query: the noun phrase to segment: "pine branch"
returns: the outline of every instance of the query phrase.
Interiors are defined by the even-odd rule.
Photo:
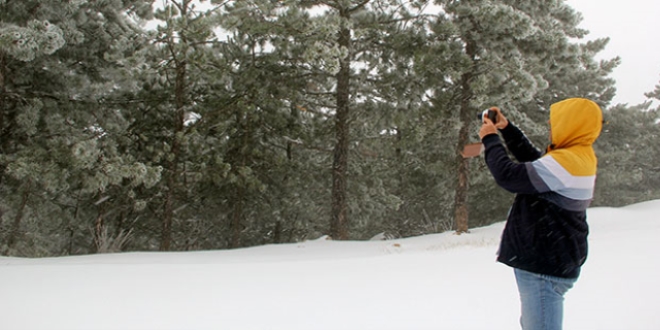
[[[361,9],[367,5],[371,0],[364,0],[364,1],[360,3],[354,7],[349,9],[348,10],[349,13],[355,12]]]

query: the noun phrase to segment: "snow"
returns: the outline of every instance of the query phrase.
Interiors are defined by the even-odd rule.
[[[41,259],[0,258],[0,330],[39,329],[57,330],[140,329],[322,330],[475,329],[518,329],[519,305],[513,270],[494,261],[504,222],[459,235],[448,233],[385,241],[339,242],[322,239],[292,244],[264,246],[237,250],[175,253],[129,253]],[[597,330],[660,329],[660,315],[656,298],[660,296],[660,287],[657,283],[660,261],[658,254],[660,242],[660,200],[618,208],[593,208],[588,210],[590,229],[590,256],[575,287],[566,294],[564,329]]]

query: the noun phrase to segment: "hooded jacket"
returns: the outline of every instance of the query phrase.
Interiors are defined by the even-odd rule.
[[[540,274],[568,278],[577,278],[587,257],[587,246],[588,226],[586,220],[586,210],[592,200],[596,176],[597,160],[592,146],[600,134],[602,126],[602,111],[595,102],[581,98],[572,98],[553,104],[550,109],[551,143],[544,154],[533,146],[521,131],[511,123],[500,131],[508,149],[517,162],[511,159],[497,134],[491,134],[483,137],[482,142],[485,147],[485,160],[498,185],[516,195],[508,215],[499,250],[498,261],[513,267]]]

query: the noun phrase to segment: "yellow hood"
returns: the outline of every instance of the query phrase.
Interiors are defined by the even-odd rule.
[[[600,134],[602,127],[602,112],[599,106],[591,100],[580,98],[570,98],[552,105],[550,109],[551,145],[546,156],[551,156],[565,168],[571,174],[577,176],[588,176],[596,174],[597,160],[592,146]]]

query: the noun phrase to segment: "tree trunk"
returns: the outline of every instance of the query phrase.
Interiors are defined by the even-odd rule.
[[[168,166],[167,191],[165,199],[163,221],[162,226],[160,251],[168,251],[171,247],[172,226],[174,218],[174,205],[176,201],[176,195],[178,187],[177,182],[179,175],[179,164],[181,157],[181,143],[179,136],[184,130],[184,126],[186,98],[186,86],[187,64],[185,60],[180,60],[176,59],[177,54],[172,54],[175,59],[176,66],[175,91],[175,111],[173,124],[174,128],[171,145],[172,158],[169,162]],[[182,16],[187,15],[187,1],[183,7]],[[183,42],[185,42],[185,37],[181,36]]]
[[[6,104],[6,87],[5,83],[6,69],[5,57],[4,53],[0,49],[0,137],[4,137],[3,130],[4,132],[4,123]],[[2,185],[4,176],[4,166],[0,168],[0,185]],[[4,220],[4,212],[0,208],[0,228]],[[0,154],[4,153],[4,149],[5,148],[1,147],[2,142],[0,142]],[[5,140],[4,138],[1,140]]]
[[[6,79],[5,81],[6,71],[5,55],[0,49],[0,134],[4,129],[4,120],[6,108],[7,108],[6,103]]]
[[[94,226],[94,250],[98,253],[103,252],[107,252],[102,250],[102,246],[108,242],[104,241],[107,240],[107,236],[104,235],[105,226],[104,221],[104,217],[105,209],[103,201],[99,206],[98,210],[98,214]],[[98,196],[102,199],[102,194],[99,192]]]
[[[275,227],[273,237],[273,242],[274,244],[278,244],[282,243],[282,237],[281,239],[282,229],[282,221],[278,220],[277,222],[276,220]]]
[[[7,152],[5,147],[9,140],[5,134],[5,115],[7,111],[8,107],[7,102],[7,86],[6,88],[7,80],[6,55],[0,49],[0,139],[3,141],[0,141],[0,153]],[[3,184],[4,174],[5,168],[3,165],[0,169],[0,184]]]
[[[462,156],[461,152],[469,140],[470,129],[474,120],[473,112],[470,106],[470,101],[473,96],[470,84],[477,64],[475,59],[476,49],[474,44],[468,36],[466,44],[466,53],[472,60],[474,66],[461,76],[461,82],[460,115],[461,127],[459,131],[457,150],[456,148],[456,157],[458,166],[457,173],[457,182],[455,194],[454,213],[455,226],[457,234],[467,233],[469,229],[468,224],[469,215],[468,210],[469,172],[469,159]]]
[[[330,232],[333,239],[342,240],[348,239],[347,196],[347,174],[348,160],[349,138],[350,131],[349,124],[350,78],[350,54],[340,60],[340,69],[336,76],[337,80],[336,102],[337,106],[335,120],[336,140],[336,144],[334,148],[334,155],[332,171],[332,216]],[[350,29],[343,28],[339,33],[338,40],[339,46],[350,50],[351,45],[350,38]],[[347,20],[349,16],[347,11],[342,11],[341,16]]]
[[[239,248],[241,244],[241,233],[242,229],[241,220],[243,212],[243,200],[244,196],[243,192],[243,188],[239,188],[239,192],[235,202],[233,206],[233,211],[231,216],[230,229],[231,232],[230,249]]]
[[[171,246],[171,229],[174,215],[173,214],[174,193],[175,185],[175,178],[177,170],[177,166],[173,160],[168,167],[169,172],[167,182],[168,189],[166,194],[163,212],[163,220],[161,230],[161,234],[160,251],[169,251]]]
[[[17,239],[19,235],[20,229],[20,225],[23,219],[25,210],[30,193],[31,189],[31,182],[32,181],[28,180],[24,191],[22,197],[21,204],[18,209],[11,229],[7,244],[10,249],[14,248],[17,242]]]
[[[459,153],[456,157],[458,165],[457,178],[457,184],[455,192],[454,214],[456,233],[460,234],[468,232],[468,196],[469,182],[468,178],[469,174],[469,161],[467,158],[463,158]],[[469,134],[469,123],[463,122],[459,134],[457,150],[458,151],[462,150],[467,143]],[[461,117],[463,117],[462,113],[468,111],[469,107],[466,108],[461,104]]]

